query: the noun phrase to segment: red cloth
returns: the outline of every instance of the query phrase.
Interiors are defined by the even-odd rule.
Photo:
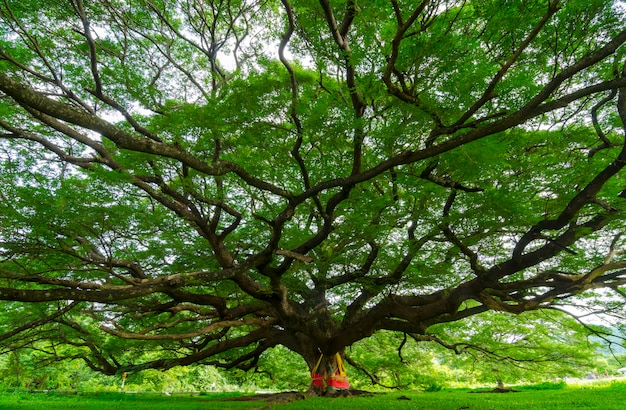
[[[311,385],[315,387],[325,387],[325,383],[324,376],[317,373],[312,373],[311,376],[312,380]]]
[[[348,380],[343,362],[339,354],[336,354],[334,362],[330,362],[327,369],[321,375],[318,371],[323,356],[321,356],[311,373],[311,387],[320,388],[348,389],[350,388],[350,384]]]

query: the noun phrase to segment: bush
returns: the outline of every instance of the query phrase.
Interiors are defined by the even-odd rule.
[[[437,392],[442,390],[442,386],[439,385],[435,383],[433,383],[425,388],[425,391],[428,392]]]

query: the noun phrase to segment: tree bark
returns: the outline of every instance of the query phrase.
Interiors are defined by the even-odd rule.
[[[311,384],[310,389],[321,395],[331,394],[338,390],[346,390],[350,388],[350,384],[347,375],[344,362],[344,352],[338,352],[332,355],[321,354],[315,365],[311,370]]]

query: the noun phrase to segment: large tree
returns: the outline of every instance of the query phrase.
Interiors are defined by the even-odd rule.
[[[245,0],[4,0],[0,6],[0,161],[0,297],[3,314],[0,342],[10,348],[36,345],[59,357],[81,358],[104,374],[205,362],[224,367],[252,368],[265,350],[281,344],[298,353],[312,369],[322,353],[327,359],[382,329],[452,346],[428,329],[492,310],[514,313],[558,307],[596,291],[595,307],[616,311],[613,295],[623,298],[626,274],[624,254],[626,89],[624,3],[612,0],[383,0],[379,1]],[[160,357],[139,354],[153,349]]]

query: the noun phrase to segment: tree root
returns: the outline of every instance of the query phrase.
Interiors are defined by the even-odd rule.
[[[222,401],[262,401],[272,403],[288,403],[302,400],[314,397],[332,397],[330,398],[343,397],[370,396],[376,394],[368,391],[353,389],[343,389],[339,390],[329,391],[319,396],[314,390],[310,390],[303,392],[297,391],[293,391],[265,394],[257,394],[248,396],[230,397],[222,399]]]

